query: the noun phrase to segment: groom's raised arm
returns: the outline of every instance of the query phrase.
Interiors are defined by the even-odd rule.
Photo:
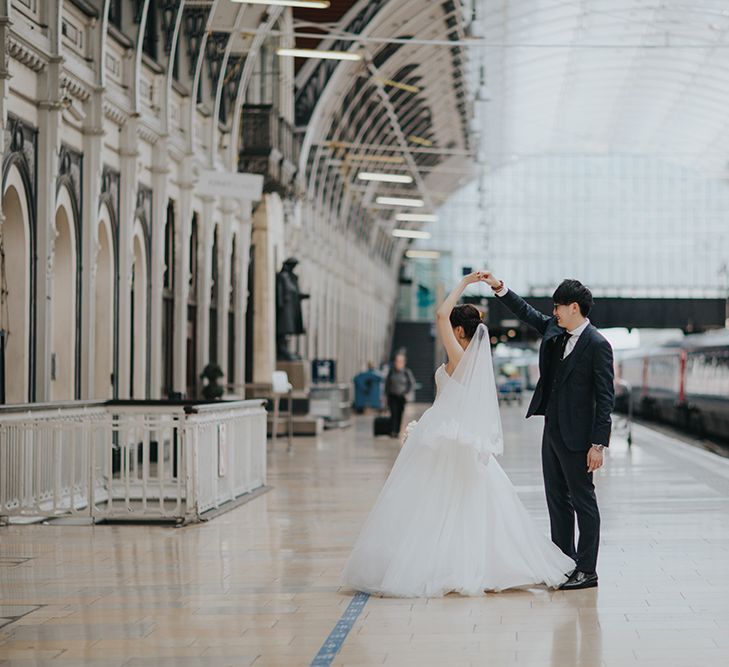
[[[524,299],[514,292],[503,285],[503,281],[499,281],[492,277],[487,282],[493,289],[495,294],[506,307],[518,318],[523,322],[532,327],[543,335],[551,318],[537,310],[527,303]]]

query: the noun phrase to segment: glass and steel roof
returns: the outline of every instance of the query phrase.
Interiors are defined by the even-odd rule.
[[[495,166],[512,157],[549,153],[625,153],[655,156],[702,170],[713,176],[724,176],[727,170],[729,81],[729,4],[724,0],[518,0],[497,3],[478,0],[483,36],[481,56],[486,67],[486,81],[491,100],[483,115],[489,159]]]

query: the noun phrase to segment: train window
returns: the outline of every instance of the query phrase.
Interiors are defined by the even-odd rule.
[[[658,356],[650,358],[648,366],[648,371],[647,386],[653,389],[676,393],[679,391],[680,383],[679,373],[680,363],[680,358],[677,354],[669,356]]]
[[[686,393],[692,395],[717,396],[729,396],[729,350],[708,350],[710,351],[690,353],[687,360],[686,373]]]

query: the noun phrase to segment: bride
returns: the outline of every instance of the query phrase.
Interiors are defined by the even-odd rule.
[[[449,360],[435,371],[437,395],[434,403],[413,427],[356,542],[343,573],[343,584],[353,589],[374,594],[402,597],[437,597],[453,592],[469,596],[536,584],[559,587],[576,565],[536,527],[494,455],[503,453],[503,440],[488,332],[481,322],[479,311],[472,305],[456,305],[464,289],[470,284],[484,280],[484,273],[476,272],[466,276],[437,310],[437,326]]]

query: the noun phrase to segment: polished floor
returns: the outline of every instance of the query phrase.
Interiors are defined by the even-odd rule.
[[[274,490],[208,523],[178,529],[162,526],[11,526],[0,531],[0,665],[78,667],[309,666],[353,599],[351,593],[338,589],[338,572],[399,448],[394,440],[370,437],[371,418],[362,417],[352,428],[326,432],[318,439],[297,439],[291,455],[280,441],[270,458],[269,481]],[[419,599],[415,600],[368,598],[330,664],[414,666],[521,665],[540,667],[655,665],[729,665],[729,461],[637,426],[633,448],[618,434],[597,483],[603,518],[599,589],[563,593],[538,588],[470,598]],[[539,465],[539,420],[523,421],[523,406],[505,406],[503,411],[507,440],[503,464],[533,515],[546,532],[547,528]]]

